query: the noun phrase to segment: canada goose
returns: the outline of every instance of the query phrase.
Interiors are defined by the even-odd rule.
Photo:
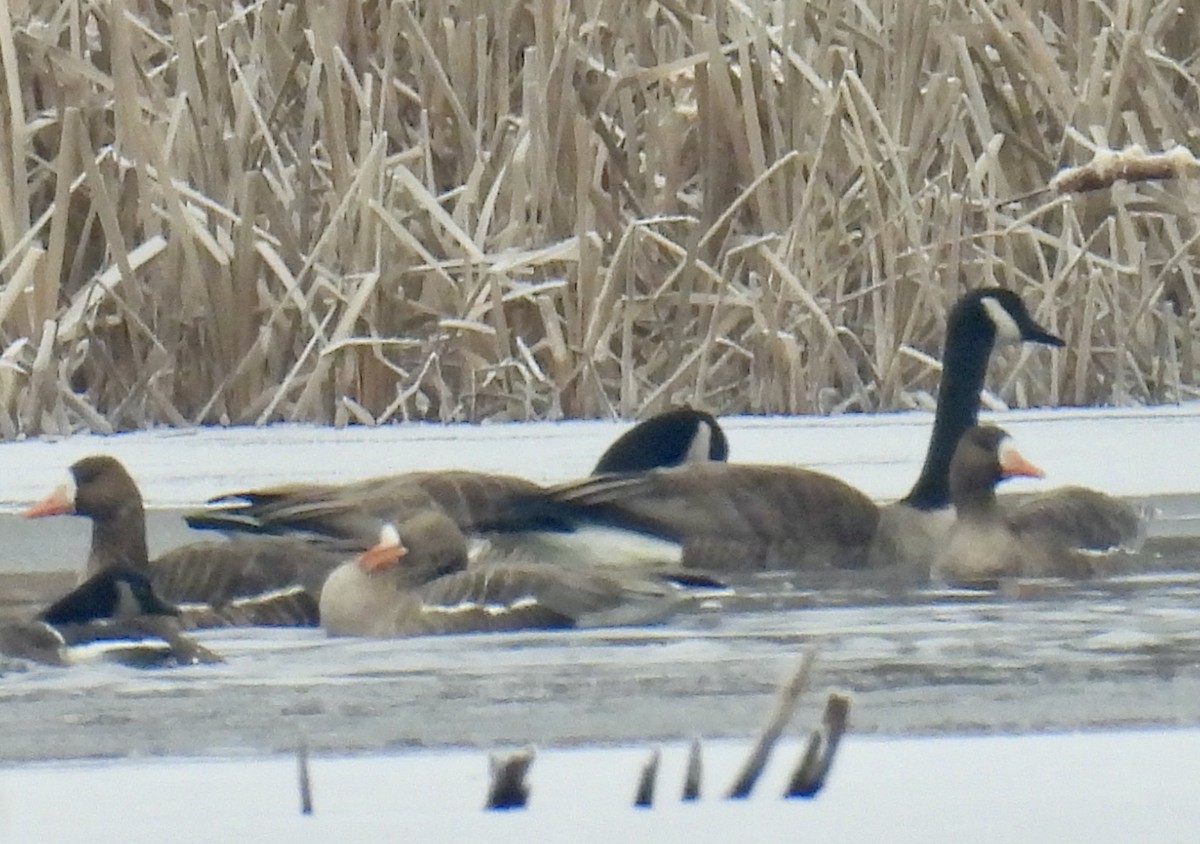
[[[1007,576],[1043,577],[1048,576],[1085,577],[1100,573],[1104,560],[1102,555],[1084,552],[1077,543],[1074,530],[1020,518],[1019,511],[1009,514],[997,501],[996,486],[1005,479],[1020,476],[1043,478],[1045,473],[1020,455],[1006,431],[993,426],[976,426],[964,433],[957,446],[950,467],[950,487],[956,518],[932,563],[932,574],[937,579],[960,584],[990,583]]]
[[[86,570],[89,575],[112,569],[129,569],[147,576],[159,596],[182,605],[188,626],[265,625],[316,625],[317,596],[326,574],[350,556],[351,544],[309,542],[297,537],[240,537],[235,540],[195,543],[172,550],[151,561],[147,550],[143,501],[136,484],[120,462],[106,455],[86,457],[70,466],[67,479],[41,501],[24,511],[29,518],[78,513],[92,521],[92,539]]]
[[[661,579],[532,563],[478,563],[468,568],[466,540],[458,526],[445,513],[426,509],[398,526],[385,525],[378,544],[330,574],[320,599],[321,624],[329,634],[387,637],[543,628],[566,628],[646,623],[663,619],[680,601],[676,589]]]
[[[96,651],[105,659],[139,667],[221,662],[219,656],[182,633],[179,622],[180,610],[161,599],[143,574],[124,568],[107,568],[97,573],[38,613],[34,620],[0,624],[0,653],[52,665],[65,665],[78,661],[81,650]]]
[[[601,456],[591,474],[603,474],[646,471],[657,468],[695,463],[726,461],[728,456],[727,438],[717,420],[711,414],[688,407],[682,407],[663,412],[642,421],[618,437]]]
[[[453,470],[412,472],[338,485],[294,484],[220,496],[212,500],[209,508],[185,517],[192,528],[265,533],[304,532],[369,544],[375,540],[379,523],[402,520],[409,515],[432,509],[445,513],[473,540],[482,539],[511,552],[521,550],[538,559],[563,561],[583,565],[600,561],[605,554],[618,553],[639,559],[645,554],[658,561],[679,551],[640,544],[614,551],[591,547],[592,537],[575,537],[575,526],[554,517],[546,508],[543,486],[516,476]],[[638,472],[648,467],[724,460],[728,454],[727,440],[716,419],[705,412],[683,407],[644,420],[618,438],[601,456],[596,471]]]
[[[880,508],[855,488],[827,475],[793,466],[721,464],[690,465],[626,476],[604,476],[561,485],[550,492],[559,507],[554,514],[565,521],[593,521],[647,533],[683,544],[683,565],[716,571],[892,565],[926,567],[937,543],[950,524],[948,467],[958,437],[977,420],[979,398],[991,352],[996,343],[1030,342],[1061,347],[1063,341],[1034,322],[1019,296],[1003,288],[984,288],[963,295],[949,313],[942,378],[932,433],[922,473],[910,493],[901,501]]]

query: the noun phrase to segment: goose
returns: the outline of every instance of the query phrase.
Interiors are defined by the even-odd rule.
[[[949,493],[949,463],[958,437],[977,420],[979,395],[994,345],[1026,342],[1062,347],[1064,341],[1036,323],[1019,297],[1007,289],[992,287],[973,290],[957,300],[948,317],[942,378],[931,437],[922,470],[911,491],[900,501],[880,507],[854,487],[827,475],[793,466],[713,463],[680,466],[630,475],[605,475],[560,485],[550,491],[554,516],[566,522],[592,521],[672,540],[682,545],[683,565],[721,572],[895,565],[928,571],[928,560],[953,519]]]
[[[679,553],[670,543],[627,542],[616,550],[601,538],[551,515],[545,507],[545,488],[518,476],[458,470],[410,472],[343,484],[293,484],[223,495],[211,500],[209,508],[185,516],[191,528],[273,534],[306,533],[353,541],[365,546],[375,541],[379,524],[431,509],[445,513],[472,539],[512,553],[522,552],[533,557],[584,566],[603,563],[613,555],[654,562]],[[679,408],[650,417],[631,428],[609,446],[596,465],[596,472],[636,473],[654,467],[726,460],[729,447],[724,433],[713,415],[690,408]]]
[[[644,420],[622,434],[602,454],[592,471],[592,475],[644,471],[664,467],[712,461],[725,463],[729,452],[727,438],[717,419],[709,413],[689,407],[681,407],[662,412]]]
[[[1044,478],[1044,471],[1021,456],[1008,433],[998,427],[982,425],[970,428],[962,436],[955,450],[950,467],[950,491],[956,514],[955,520],[932,563],[932,573],[935,579],[957,584],[990,584],[1004,577],[1089,577],[1101,572],[1107,556],[1082,550],[1073,531],[1068,527],[1022,517],[1020,509],[1010,512],[1001,507],[996,496],[996,486],[1010,477]]]
[[[664,579],[527,562],[477,562],[468,566],[467,541],[457,524],[443,512],[426,509],[396,526],[384,524],[377,544],[330,574],[320,597],[321,624],[328,634],[338,636],[392,637],[530,629],[549,629],[642,624],[662,620],[682,601],[677,589]]]
[[[194,543],[168,551],[151,562],[147,549],[143,500],[136,483],[119,461],[108,455],[92,455],[72,464],[63,483],[23,513],[31,519],[70,513],[85,516],[92,521],[92,538],[86,569],[89,576],[111,569],[129,569],[147,576],[157,595],[181,605],[188,627],[240,625],[315,625],[319,590],[325,576],[348,557],[353,546],[334,542],[311,542],[299,537],[260,536]]]
[[[184,634],[179,623],[180,610],[159,597],[146,577],[139,572],[124,568],[108,568],[98,572],[27,621],[10,622],[0,625],[0,654],[41,663],[60,666],[79,661],[82,650],[99,653],[104,659],[138,667],[197,664],[221,661],[221,657]]]

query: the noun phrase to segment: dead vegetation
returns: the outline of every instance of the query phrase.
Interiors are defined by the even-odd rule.
[[[1069,340],[1065,352],[1029,354],[998,383],[1001,398],[1016,405],[1177,401],[1195,394],[1200,195],[1186,172],[1130,180],[1113,170],[1088,194],[1051,189],[1056,173],[1137,144],[1150,156],[1200,145],[1200,24],[1178,1],[945,0],[939,3],[734,0],[443,0],[346,3],[24,0],[0,6],[0,434],[126,429],[157,424],[514,419],[647,413],[684,400],[717,412],[830,412],[912,406],[933,389],[937,376],[920,353],[937,353],[946,308],[964,287],[999,283],[1024,293],[1039,320]]]

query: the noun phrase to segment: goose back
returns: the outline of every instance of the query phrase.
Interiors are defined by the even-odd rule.
[[[631,475],[598,477],[562,485],[551,491],[566,520],[580,518],[642,532],[682,543],[684,566],[719,571],[748,571],[781,568],[861,567],[864,563],[879,520],[879,508],[859,491],[832,476],[788,466],[702,463]]]

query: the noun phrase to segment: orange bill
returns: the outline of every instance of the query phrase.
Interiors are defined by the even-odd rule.
[[[1024,458],[1016,448],[1007,440],[1001,444],[999,455],[999,462],[1003,477],[1013,477],[1020,476],[1036,478],[1045,478],[1045,472],[1039,467]]]
[[[42,500],[25,510],[22,515],[27,518],[34,518],[54,515],[69,514],[74,512],[74,503],[69,495],[65,485],[57,487]]]
[[[360,568],[368,573],[372,573],[388,568],[397,564],[401,558],[407,554],[407,549],[398,542],[385,541],[376,544],[360,554],[356,561]]]

